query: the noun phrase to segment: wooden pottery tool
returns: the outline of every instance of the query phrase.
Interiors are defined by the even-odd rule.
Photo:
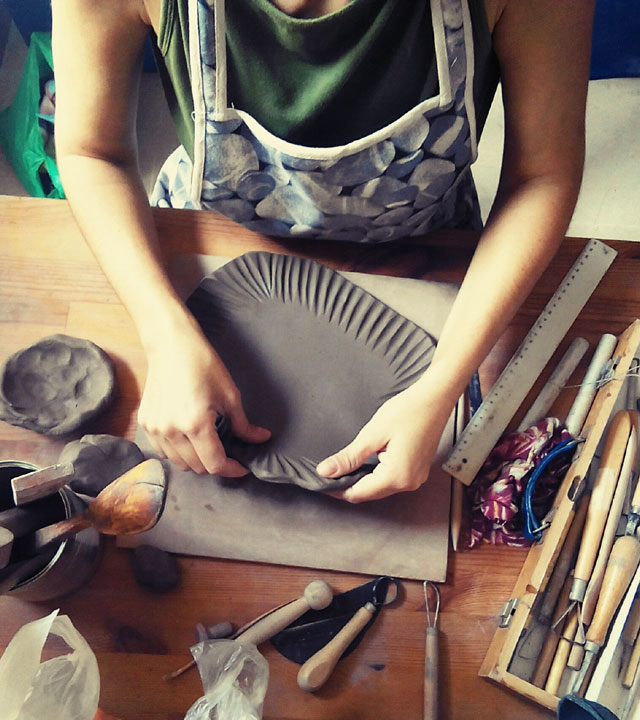
[[[14,504],[19,506],[47,496],[52,494],[68,483],[74,474],[74,467],[72,463],[63,463],[54,465],[12,478],[11,482]]]
[[[585,420],[592,405],[598,389],[603,369],[611,358],[617,343],[617,339],[615,335],[607,333],[602,335],[595,350],[586,373],[579,388],[575,399],[565,421],[566,428],[573,437],[577,437],[581,432]]]
[[[612,619],[631,581],[640,560],[640,542],[634,537],[624,535],[616,540],[610,554],[603,580],[598,601],[593,618],[586,634],[585,651],[585,656],[580,672],[572,689],[572,694],[580,694],[595,657],[604,643]]]
[[[553,660],[547,678],[544,689],[553,695],[557,695],[560,684],[574,640],[579,624],[579,615],[578,608],[574,607],[566,618],[564,624]]]
[[[573,585],[570,594],[570,601],[582,603],[595,564],[598,551],[610,509],[631,430],[630,412],[622,410],[615,414],[609,426],[587,513],[583,535],[574,571]]]
[[[438,629],[438,620],[440,605],[440,595],[438,587],[430,581],[424,581],[423,586],[427,623],[425,645],[424,687],[423,706],[423,720],[438,720],[439,714],[438,685],[439,652]],[[431,608],[428,590],[433,593],[435,600],[435,607]]]
[[[610,510],[603,533],[596,561],[586,590],[582,608],[582,620],[585,625],[589,625],[593,616],[609,555],[614,542],[628,488],[636,461],[637,445],[637,435],[636,428],[632,426]]]
[[[470,484],[565,335],[613,261],[617,253],[603,243],[592,239],[588,243],[501,374],[468,424],[443,465],[444,470],[466,484]]]
[[[558,597],[554,613],[550,621],[550,626],[541,649],[538,655],[533,675],[531,680],[532,684],[538,687],[544,688],[550,669],[552,663],[556,653],[560,639],[563,625],[563,617],[568,600],[572,577],[568,574]],[[549,621],[543,624],[548,625]]]
[[[249,642],[258,645],[266,641],[285,628],[304,614],[310,609],[321,610],[329,606],[333,598],[333,593],[329,585],[323,580],[315,580],[307,585],[302,595],[297,599],[273,609],[253,620],[238,630],[231,638],[243,642]],[[195,666],[197,662],[193,659],[176,670],[163,676],[163,680],[170,680],[178,677],[191,668]]]
[[[285,628],[300,617],[310,609],[319,610],[326,608],[331,603],[333,596],[330,586],[324,580],[316,580],[308,584],[301,597],[277,609],[258,620],[247,629],[243,629],[233,638],[241,642],[254,643],[256,646],[261,644]]]
[[[0,526],[0,570],[6,567],[9,561],[13,545],[14,537],[13,533],[7,528]]]
[[[622,683],[624,687],[628,688],[632,685],[640,656],[640,644],[638,641],[638,636],[640,629],[640,598],[637,592],[624,626],[620,641],[622,645],[622,651],[620,661],[620,674],[622,677]]]
[[[340,631],[321,649],[317,652],[302,665],[297,676],[297,683],[300,688],[308,692],[313,692],[319,689],[327,680],[345,651],[354,639],[373,617],[378,607],[392,603],[397,599],[399,586],[395,585],[396,592],[389,594],[385,591],[384,600],[378,595],[376,585],[373,589],[372,599],[359,609]]]
[[[518,433],[523,431],[545,417],[587,350],[589,345],[585,338],[577,337],[572,342],[547,381],[534,402],[525,415],[517,428]]]
[[[625,534],[633,536],[635,535],[640,521],[640,477],[636,477],[636,483],[631,502],[631,506],[627,521]],[[637,432],[637,415],[634,419],[634,428]]]
[[[104,488],[83,513],[40,529],[35,532],[28,546],[28,555],[35,555],[88,527],[92,526],[102,533],[112,535],[133,534],[145,531],[153,527],[159,518],[163,509],[166,493],[166,475],[162,463],[156,459],[149,459],[131,469]]]

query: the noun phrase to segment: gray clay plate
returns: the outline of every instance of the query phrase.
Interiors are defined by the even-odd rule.
[[[0,418],[12,424],[49,435],[62,435],[72,432],[108,406],[114,396],[115,378],[112,362],[105,352],[91,341],[60,334],[46,337],[11,355],[0,372]]]
[[[434,351],[434,341],[426,332],[341,275],[314,261],[282,255],[259,252],[242,255],[205,278],[187,302],[204,332],[221,357],[240,390],[249,420],[272,430],[272,440],[262,445],[247,444],[228,434],[221,435],[227,454],[237,459],[258,478],[267,481],[292,483],[316,491],[349,486],[364,473],[328,481],[315,473],[318,461],[348,444],[383,402],[410,385],[427,369]]]

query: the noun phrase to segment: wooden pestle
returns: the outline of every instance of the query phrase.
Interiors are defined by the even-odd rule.
[[[631,430],[631,414],[627,411],[621,410],[614,416],[608,428],[601,459],[590,500],[581,543],[574,571],[573,583],[569,598],[575,602],[582,602],[591,576],[611,505]]]
[[[349,621],[327,644],[304,663],[297,674],[297,683],[300,688],[309,692],[313,692],[319,689],[327,680],[344,652],[358,634],[372,618],[376,609],[370,601],[359,609]]]
[[[315,580],[307,585],[301,597],[275,610],[259,619],[247,629],[243,631],[234,638],[240,642],[247,642],[259,645],[287,627],[310,609],[319,610],[324,609],[330,605],[333,598],[333,594],[328,584],[322,580]]]
[[[566,610],[572,579],[568,574],[558,597],[554,613],[551,621],[543,624],[550,624],[550,628],[545,638],[544,643],[536,661],[535,669],[531,681],[533,685],[543,688],[544,686],[560,640],[561,633],[558,627],[562,622],[561,617]]]
[[[608,558],[614,542],[629,484],[635,466],[637,451],[637,433],[635,427],[632,427],[608,517],[604,529],[600,546],[595,564],[586,590],[582,608],[582,619],[585,625],[589,625],[594,613]]]
[[[610,625],[614,615],[632,579],[640,560],[640,542],[634,537],[625,535],[617,539],[612,549],[604,576],[597,605],[590,625],[586,634],[585,651],[585,658],[578,678],[573,688],[573,694],[580,694],[586,677],[595,657],[604,643]]]

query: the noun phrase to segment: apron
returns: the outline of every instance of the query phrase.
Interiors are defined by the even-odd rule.
[[[224,0],[189,0],[189,33],[195,128],[193,163],[181,146],[164,163],[150,200],[154,206],[214,210],[252,230],[267,235],[375,243],[422,235],[441,228],[481,229],[479,206],[470,168],[478,153],[473,99],[473,38],[467,0],[430,0],[439,86],[439,93],[417,105],[390,124],[365,137],[340,146],[317,148],[292,144],[272,134],[247,113],[228,106],[227,98]]]

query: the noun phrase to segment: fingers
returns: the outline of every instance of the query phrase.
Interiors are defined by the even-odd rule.
[[[245,442],[254,443],[261,443],[267,441],[271,436],[271,432],[266,428],[255,425],[250,423],[241,404],[237,403],[232,408],[228,409],[226,413],[231,425],[231,430],[234,435]]]
[[[418,478],[408,475],[402,478],[402,473],[394,470],[388,465],[381,462],[376,467],[373,472],[365,476],[352,486],[343,490],[331,492],[332,496],[354,504],[369,501],[382,499],[401,492],[413,491],[422,485],[426,478]]]
[[[226,453],[215,428],[215,420],[204,425],[197,431],[189,434],[188,439],[199,459],[204,467],[203,472],[229,477],[241,477],[248,474],[248,470],[235,460],[227,457]]]
[[[369,431],[366,426],[352,442],[336,453],[321,461],[316,468],[316,472],[323,477],[332,478],[340,477],[356,470],[372,455],[381,450],[386,441],[376,440],[374,433]]]

